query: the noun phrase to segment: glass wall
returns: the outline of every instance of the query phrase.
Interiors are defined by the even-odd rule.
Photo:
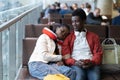
[[[6,23],[1,25],[0,26],[0,80],[16,80],[18,76],[20,68],[21,68],[22,62],[22,52],[23,50],[22,45],[22,41],[24,37],[25,33],[24,34],[25,25],[28,24],[36,24],[37,22],[37,20],[42,9],[42,5],[34,5],[30,6],[26,6],[24,7],[23,5],[21,9],[19,9],[20,11],[23,10],[23,11],[21,15],[19,15],[13,19],[12,19]],[[16,10],[13,12],[17,12],[17,8]],[[8,13],[7,16],[9,13],[8,11]],[[32,20],[31,18],[32,16]]]
[[[0,11],[4,11],[9,9],[22,6],[22,3],[18,0],[0,0]]]
[[[27,10],[28,10],[32,7],[35,7],[33,5],[37,4],[40,3],[39,4],[43,2],[40,2],[42,0],[0,0],[0,25],[14,18]]]
[[[32,3],[33,4],[37,3],[43,0],[0,0],[0,12],[3,11],[10,9],[19,7],[27,5]]]

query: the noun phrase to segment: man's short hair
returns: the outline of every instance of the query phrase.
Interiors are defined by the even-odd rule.
[[[80,8],[76,9],[74,12],[73,10],[72,16],[80,16],[78,17],[82,20],[86,20],[86,14],[83,9]]]

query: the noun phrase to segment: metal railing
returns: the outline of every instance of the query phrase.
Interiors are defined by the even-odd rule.
[[[40,16],[40,13],[42,9],[42,4],[39,3],[39,5],[38,4],[32,5],[29,6],[29,8],[28,7],[21,8],[21,10],[19,9],[20,11],[22,11],[20,14],[18,14],[16,13],[17,15],[15,15],[15,16],[9,19],[5,22],[0,25],[0,80],[14,80],[18,72],[22,62],[22,40],[24,38],[24,33],[26,33],[24,32],[25,26],[26,24],[36,24],[37,22],[38,17]],[[22,9],[24,9],[25,8],[25,10],[22,11]],[[9,14],[8,12],[5,12],[5,13]],[[20,12],[18,11],[18,13]],[[17,9],[16,9],[17,10]]]
[[[28,5],[27,5],[20,7],[15,8],[4,11],[0,12],[0,24],[2,24],[10,20],[24,12],[30,9],[30,7],[31,9],[34,4],[30,4]]]

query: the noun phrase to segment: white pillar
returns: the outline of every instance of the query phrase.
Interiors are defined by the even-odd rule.
[[[104,15],[112,15],[112,9],[113,7],[112,6],[113,0],[97,0],[97,7],[101,9],[101,14]]]

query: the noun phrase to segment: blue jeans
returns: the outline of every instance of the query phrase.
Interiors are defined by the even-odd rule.
[[[41,62],[30,62],[28,65],[29,71],[32,76],[38,78],[38,79],[43,80],[44,77],[49,74],[62,74],[70,78],[70,80],[74,80],[76,75],[75,71],[74,71],[69,67],[62,65],[64,66],[59,66],[54,63],[48,64]]]
[[[73,68],[76,72],[76,79],[74,80],[100,80],[100,67],[98,66],[94,66],[88,69],[84,69],[80,67],[76,66],[72,66],[72,70]]]

